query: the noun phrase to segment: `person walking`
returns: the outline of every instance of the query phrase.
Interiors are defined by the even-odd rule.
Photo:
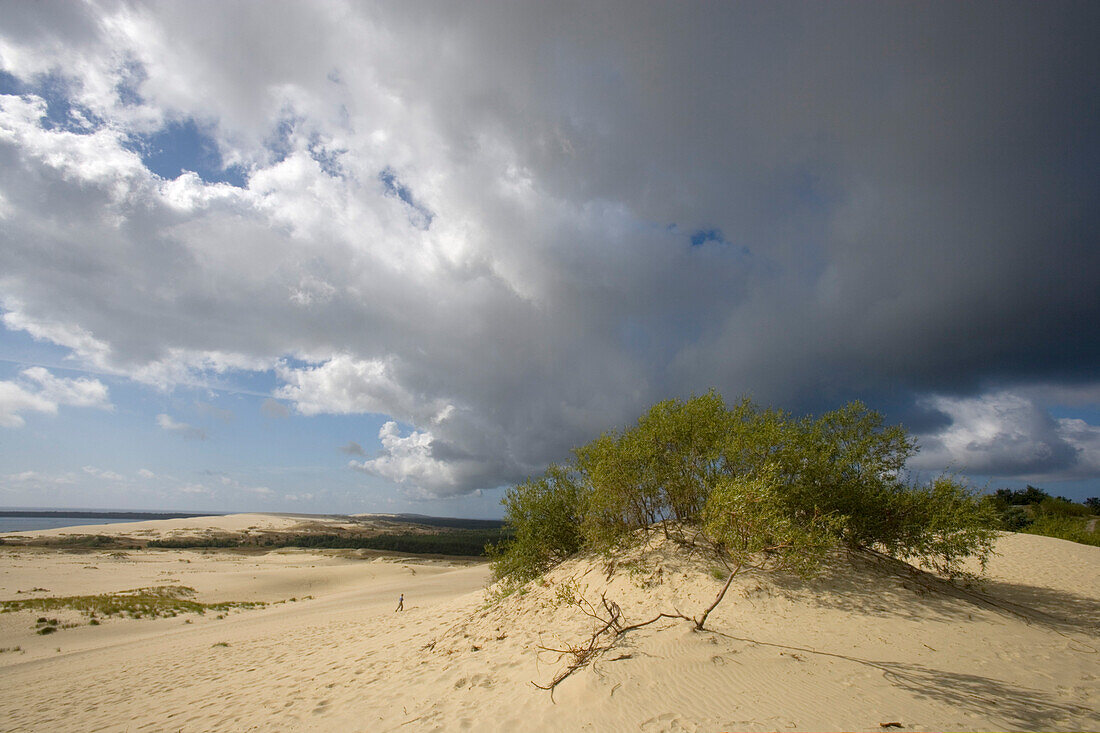
[[[399,598],[399,602],[397,607],[394,612],[398,612],[403,611],[403,604],[404,598],[403,593],[401,593]]]

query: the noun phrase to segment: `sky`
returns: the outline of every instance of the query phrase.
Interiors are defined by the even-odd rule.
[[[913,432],[922,448],[909,464],[915,477],[961,472],[978,490],[1035,485],[1076,500],[1100,494],[1100,47],[1100,5],[1094,2],[899,3],[393,2],[0,2],[0,506],[338,513],[388,511],[497,518],[504,487],[537,473],[606,430],[626,427],[654,402],[715,390],[800,414],[818,414],[857,399]]]

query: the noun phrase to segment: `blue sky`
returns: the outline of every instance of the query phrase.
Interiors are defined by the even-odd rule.
[[[284,5],[11,4],[0,32],[0,506],[345,512],[372,511],[499,517],[502,488],[540,471],[605,430],[627,425],[653,402],[712,389],[801,413],[822,412],[856,398],[909,427],[923,446],[910,468],[922,475],[957,470],[983,488],[1038,486],[1076,498],[1100,495],[1100,246],[1100,93],[1096,92],[1098,10],[1088,4],[879,6],[679,7],[633,3],[586,9],[584,22],[541,4],[385,6],[307,2]]]
[[[499,491],[447,500],[412,500],[395,491],[391,483],[347,469],[349,460],[382,450],[376,434],[388,418],[382,415],[292,416],[288,408],[263,407],[275,386],[274,374],[263,372],[209,380],[202,386],[174,386],[170,391],[139,385],[118,376],[92,372],[65,363],[65,351],[6,330],[0,336],[5,361],[0,364],[0,379],[18,381],[21,371],[40,364],[60,378],[94,378],[106,384],[110,395],[110,411],[62,408],[57,415],[33,413],[25,415],[25,425],[1,434],[0,472],[7,475],[9,502],[0,506],[211,510],[216,512],[256,510],[326,512],[425,512],[425,503],[433,513],[498,515]],[[157,423],[157,415],[169,415],[182,429],[165,429]],[[349,445],[358,444],[363,453],[349,453]]]

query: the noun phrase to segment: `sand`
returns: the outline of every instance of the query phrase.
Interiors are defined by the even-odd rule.
[[[1029,535],[1004,535],[978,597],[872,565],[841,563],[831,575],[808,584],[781,577],[747,575],[738,579],[701,634],[672,619],[630,632],[592,665],[566,678],[551,695],[531,684],[550,682],[566,662],[540,648],[585,642],[596,623],[566,599],[577,592],[597,604],[602,594],[620,605],[628,621],[642,621],[664,610],[696,614],[722,585],[709,572],[710,564],[659,541],[645,555],[618,558],[611,572],[602,558],[577,558],[503,601],[486,604],[486,565],[358,556],[356,552],[280,550],[264,554],[161,550],[71,552],[0,547],[0,599],[98,593],[174,583],[194,587],[201,600],[268,600],[265,608],[158,619],[111,619],[39,637],[30,612],[0,614],[0,648],[21,647],[21,651],[0,653],[0,729],[7,730],[599,730],[884,730],[883,723],[899,723],[902,730],[1100,730],[1100,549]],[[406,611],[394,613],[397,595],[404,592]]]

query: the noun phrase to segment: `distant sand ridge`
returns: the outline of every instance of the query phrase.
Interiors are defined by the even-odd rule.
[[[134,549],[152,546],[175,548],[230,547],[255,548],[301,546],[310,547],[371,547],[380,544],[372,541],[384,536],[421,537],[448,534],[452,539],[452,549],[443,551],[456,555],[453,539],[461,534],[467,520],[435,520],[434,525],[418,523],[414,515],[359,515],[339,516],[246,513],[84,525],[38,530],[28,530],[0,533],[0,544],[49,547]],[[498,535],[493,530],[473,536],[464,535],[460,543],[465,549],[456,554],[479,555],[486,541],[497,541]],[[412,551],[429,552],[436,543],[425,541]]]
[[[586,641],[598,623],[569,599],[613,599],[632,623],[666,610],[694,614],[711,602],[720,585],[707,561],[661,539],[610,564],[600,557],[573,559],[519,592],[487,606],[485,564],[363,557],[356,551],[281,550],[258,554],[168,550],[72,552],[0,546],[0,600],[114,592],[147,586],[190,586],[202,602],[266,600],[265,608],[149,619],[109,618],[92,627],[74,611],[64,616],[78,626],[39,636],[33,612],[0,613],[0,648],[21,648],[0,653],[2,730],[523,730],[884,730],[883,724],[898,723],[906,730],[1100,730],[1100,549],[1039,536],[1004,535],[979,593],[951,588],[930,578],[874,563],[840,561],[828,576],[808,583],[781,576],[744,575],[707,622],[713,632],[693,632],[685,621],[667,620],[628,633],[610,650],[547,693],[530,683],[547,684],[569,661],[539,647],[560,648]],[[294,521],[283,517],[243,516],[165,521],[216,530]],[[393,612],[401,592],[407,611]]]
[[[370,526],[370,520],[365,518],[359,522],[352,524],[335,519],[286,515],[251,513],[117,523],[93,524],[47,529],[0,533],[0,537],[24,537],[30,539],[40,539],[70,537],[86,535],[102,535],[112,537],[132,537],[136,539],[172,539],[184,537],[196,537],[213,534],[244,534],[277,531],[299,531],[346,528],[352,526]]]

